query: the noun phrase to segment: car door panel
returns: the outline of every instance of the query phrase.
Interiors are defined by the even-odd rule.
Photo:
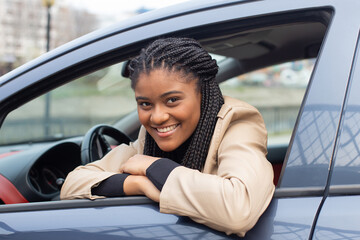
[[[326,239],[330,240],[341,239],[360,239],[360,210],[359,206],[360,196],[332,196],[327,198],[322,209],[318,220],[316,226],[313,239]]]
[[[194,223],[190,219],[169,214],[165,214],[159,213],[157,204],[149,204],[133,205],[129,204],[125,206],[92,207],[35,211],[4,213],[0,214],[0,235],[4,236],[8,239],[45,239],[50,235],[55,239],[66,239],[69,237],[73,239],[155,239],[161,238],[164,239],[207,239],[211,238],[216,239],[233,239],[234,236],[227,237],[225,234],[208,228],[203,225]]]
[[[38,211],[19,211],[0,214],[0,235],[6,236],[9,239],[32,239],[45,236],[56,233],[55,239],[63,239],[69,236],[73,239],[82,239],[86,238],[95,239],[113,239],[116,237],[121,237],[121,239],[144,239],[149,238],[176,239],[180,238],[189,239],[238,239],[233,235],[229,236],[196,223],[185,217],[159,213],[159,207],[155,204],[149,204],[97,207],[87,207],[63,209],[53,209]],[[304,199],[296,198],[283,198],[281,199],[274,199],[267,210],[253,229],[246,235],[244,239],[285,239],[297,237],[300,239],[306,239],[310,231],[314,215],[321,199],[322,198],[308,198]],[[28,203],[29,207],[36,204]],[[100,205],[102,200],[97,200]],[[64,201],[70,204],[71,201]],[[294,205],[299,207],[294,209]]]
[[[267,210],[261,217],[255,227],[247,233],[245,239],[308,239],[314,217],[321,200],[321,197],[308,197],[306,198],[274,198]]]

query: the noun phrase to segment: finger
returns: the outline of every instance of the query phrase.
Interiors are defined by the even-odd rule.
[[[119,173],[124,173],[125,172],[125,168],[126,168],[125,164],[122,164],[119,169]]]

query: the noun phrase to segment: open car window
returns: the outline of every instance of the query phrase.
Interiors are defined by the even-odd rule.
[[[269,148],[268,159],[273,165],[277,164],[275,174],[277,182],[281,169],[285,169],[279,188],[285,183],[290,182],[287,186],[293,186],[294,181],[284,180],[284,176],[296,180],[297,187],[304,187],[303,181],[293,178],[300,168],[308,168],[309,164],[298,157],[293,144],[288,148],[289,140],[294,128],[296,119],[304,113],[300,108],[316,60],[326,33],[328,10],[319,11],[308,11],[240,19],[237,18],[230,22],[220,22],[204,26],[191,28],[191,35],[185,33],[190,29],[184,27],[171,33],[170,36],[190,36],[196,38],[215,58],[219,64],[219,73],[216,80],[221,84],[223,94],[237,98],[257,107],[263,115],[269,135],[269,144],[280,143],[275,157]],[[143,30],[134,29],[124,33],[117,33],[110,37],[97,41],[51,60],[51,72],[44,76],[38,76],[40,83],[30,86],[35,93],[37,87],[44,92],[48,86],[45,81],[53,82],[53,86],[65,83],[49,93],[34,99],[9,113],[0,129],[0,154],[19,149],[15,146],[3,146],[12,144],[42,142],[49,143],[49,148],[38,152],[35,157],[24,151],[3,160],[17,162],[27,158],[30,163],[26,163],[30,172],[32,166],[39,167],[44,165],[36,165],[37,157],[43,163],[57,163],[61,166],[65,165],[61,156],[57,161],[53,158],[58,152],[67,152],[61,140],[71,142],[74,152],[75,160],[67,164],[66,169],[62,169],[64,177],[80,163],[79,147],[85,133],[93,126],[100,123],[110,124],[120,129],[126,129],[130,126],[139,129],[139,122],[134,122],[136,115],[136,104],[129,80],[121,76],[122,63],[118,62],[134,57],[151,37],[136,40],[132,38],[126,39],[127,34]],[[36,192],[30,190],[28,175],[23,174],[21,183],[16,182],[17,186],[24,187],[24,191],[30,199]],[[44,73],[45,64],[30,71],[28,75]],[[311,144],[306,150],[306,154],[314,152]],[[67,69],[58,63],[68,63]],[[321,166],[324,173],[329,168]],[[317,126],[316,118],[311,124]],[[22,82],[27,74],[19,78]],[[294,168],[287,174],[289,166]],[[319,126],[321,132],[326,126]],[[309,20],[308,15],[315,15]],[[69,138],[79,136],[75,140]],[[32,97],[22,92],[28,98]],[[297,134],[304,134],[304,130]],[[50,198],[41,198],[42,201]],[[53,146],[50,141],[55,141]],[[318,185],[322,186],[323,180]]]
[[[136,105],[133,92],[131,88],[129,79],[122,77],[121,74],[122,63],[118,63],[84,76],[51,91],[47,94],[38,97],[13,111],[8,115],[1,128],[0,133],[0,145],[24,143],[43,142],[57,140],[77,136],[82,136],[93,126],[100,123],[113,124],[130,112],[136,109]]]

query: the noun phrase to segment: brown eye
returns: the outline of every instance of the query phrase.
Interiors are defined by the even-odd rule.
[[[179,99],[175,97],[171,97],[173,98],[169,98],[167,102],[168,103],[173,103],[177,101]]]
[[[141,107],[149,107],[151,104],[148,102],[140,102],[137,104]]]

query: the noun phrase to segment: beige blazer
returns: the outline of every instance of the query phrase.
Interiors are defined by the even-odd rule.
[[[244,102],[225,96],[225,102],[218,114],[218,119],[211,142],[208,155],[202,172],[181,166],[174,169],[170,174],[160,194],[160,212],[187,216],[198,222],[220,231],[230,234],[234,233],[240,236],[244,236],[246,232],[252,228],[270,203],[274,190],[272,165],[266,160],[267,148],[267,134],[263,120],[260,114],[255,108]],[[67,176],[61,191],[61,199],[87,198],[91,199],[102,198],[91,194],[91,188],[98,185],[101,181],[116,173],[123,162],[137,153],[142,153],[145,139],[145,129],[142,127],[137,141],[128,145],[122,144],[109,153],[102,159],[84,166],[79,166]]]

